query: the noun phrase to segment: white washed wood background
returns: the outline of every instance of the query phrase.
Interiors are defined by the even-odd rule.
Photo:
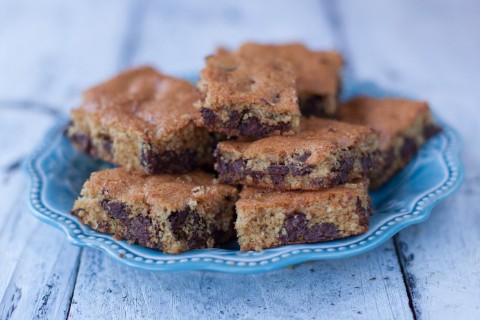
[[[132,319],[185,318],[230,319],[234,318],[351,319],[480,319],[480,81],[480,5],[478,1],[433,0],[383,1],[212,1],[105,1],[53,1],[0,0],[0,319]],[[133,271],[112,261],[99,252],[70,245],[61,233],[33,218],[26,205],[26,183],[19,165],[59,114],[65,113],[78,102],[81,91],[127,67],[149,63],[168,73],[187,76],[202,67],[204,57],[218,45],[235,46],[246,40],[275,42],[302,41],[314,48],[339,48],[348,60],[348,71],[359,79],[372,81],[430,101],[436,112],[461,132],[464,144],[462,155],[466,173],[464,185],[457,193],[435,208],[428,222],[408,228],[376,250],[351,259],[311,263],[262,275],[229,275],[206,272],[158,273]]]

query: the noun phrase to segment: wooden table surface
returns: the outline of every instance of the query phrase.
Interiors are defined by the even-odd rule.
[[[0,319],[117,319],[200,318],[384,319],[480,319],[480,81],[480,6],[478,1],[433,0],[363,1],[147,1],[107,0],[61,1],[0,1],[0,178]],[[463,139],[462,157],[465,168],[465,181],[460,190],[435,208],[427,222],[406,229],[377,249],[350,259],[309,263],[265,274],[253,275],[231,275],[207,272],[156,273],[135,271],[114,262],[98,251],[79,248],[69,244],[62,233],[34,218],[29,211],[26,200],[27,183],[20,165],[59,115],[66,113],[79,102],[82,90],[130,66],[152,64],[166,72],[177,75],[191,75],[202,67],[204,57],[218,45],[235,46],[246,40],[273,42],[300,40],[313,48],[339,48],[348,61],[347,71],[358,79],[369,80],[429,101],[437,114],[459,130]]]

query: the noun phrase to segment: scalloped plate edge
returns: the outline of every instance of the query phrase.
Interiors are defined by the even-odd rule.
[[[161,271],[202,270],[244,274],[266,272],[309,261],[318,260],[327,260],[351,257],[368,251],[379,246],[401,230],[409,226],[427,220],[434,206],[458,189],[463,180],[463,167],[460,160],[460,138],[457,132],[441,121],[443,130],[441,136],[446,141],[442,145],[442,158],[449,172],[447,179],[416,201],[412,211],[402,213],[400,217],[392,218],[380,226],[367,239],[355,244],[344,246],[333,241],[328,243],[331,248],[322,248],[327,243],[291,245],[264,250],[257,260],[255,254],[248,256],[230,257],[226,258],[216,249],[192,250],[183,255],[165,255],[161,258],[146,259],[136,254],[129,253],[126,242],[113,240],[112,236],[94,232],[94,236],[82,233],[82,227],[76,218],[62,216],[54,209],[47,206],[42,200],[46,177],[39,172],[38,163],[42,157],[47,155],[55,139],[60,139],[67,121],[66,117],[62,119],[48,131],[39,147],[25,160],[24,167],[29,177],[28,202],[35,217],[63,231],[66,235],[69,242],[80,247],[94,248],[106,253],[111,258],[133,268],[142,270]],[[119,256],[125,251],[124,257]],[[289,252],[284,252],[287,247]]]

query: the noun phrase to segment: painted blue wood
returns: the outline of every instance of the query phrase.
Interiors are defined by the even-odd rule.
[[[180,1],[101,1],[89,0],[78,2],[22,0],[16,1],[0,0],[0,192],[0,318],[96,318],[283,318],[313,318],[408,319],[412,316],[395,250],[399,252],[415,315],[422,319],[478,319],[480,275],[475,267],[479,262],[479,225],[478,214],[480,149],[470,147],[478,144],[479,92],[476,74],[480,68],[476,55],[480,47],[480,39],[474,32],[479,29],[478,0],[378,1],[303,1],[298,3],[273,1],[258,2]],[[317,48],[339,47],[345,53],[352,75],[431,101],[437,114],[459,130],[466,147],[462,153],[465,166],[465,185],[450,200],[434,209],[429,221],[401,232],[395,241],[364,255],[344,260],[312,263],[263,275],[244,275],[234,278],[222,274],[198,272],[161,274],[128,270],[96,251],[85,249],[78,265],[76,248],[66,243],[61,234],[31,217],[25,205],[25,183],[18,168],[19,160],[31,150],[45,128],[52,124],[47,109],[66,110],[77,103],[82,90],[128,66],[150,63],[169,73],[184,74],[202,66],[202,59],[217,45],[234,46],[246,39],[269,41],[285,41],[297,39]],[[34,247],[25,245],[32,239],[37,243]]]
[[[480,61],[477,56],[480,51],[480,37],[476,34],[480,27],[480,3],[474,0],[454,1],[449,0],[405,1],[366,1],[360,2],[350,1],[338,2],[338,18],[342,27],[342,34],[348,48],[351,71],[356,77],[369,80],[389,88],[394,88],[430,102],[436,113],[455,127],[461,134],[463,143],[462,156],[465,167],[465,181],[463,187],[450,199],[433,210],[430,219],[426,222],[401,231],[396,239],[397,246],[417,319],[480,319],[480,274],[477,267],[480,262],[480,221],[478,213],[480,194],[480,151],[478,147],[480,110],[480,86],[476,76],[480,70]]]

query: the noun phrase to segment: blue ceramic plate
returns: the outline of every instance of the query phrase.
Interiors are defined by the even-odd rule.
[[[308,261],[344,258],[360,254],[377,247],[402,229],[427,219],[433,207],[459,187],[463,177],[463,171],[459,156],[460,139],[456,132],[438,119],[443,131],[428,142],[406,168],[394,177],[387,185],[372,193],[374,213],[371,217],[371,227],[367,233],[341,240],[314,244],[288,245],[259,252],[240,252],[236,243],[232,242],[220,248],[192,250],[178,255],[171,255],[116,240],[110,235],[97,232],[79,222],[69,211],[78,195],[82,185],[92,172],[109,166],[76,151],[64,134],[68,119],[63,119],[48,132],[43,142],[27,161],[26,167],[30,182],[29,201],[35,216],[47,223],[63,231],[72,244],[99,249],[116,261],[138,269],[161,271],[186,270],[208,270],[232,273],[256,273],[269,271]],[[369,83],[346,84],[345,97],[361,93],[374,96],[391,95],[398,95],[381,89]]]

